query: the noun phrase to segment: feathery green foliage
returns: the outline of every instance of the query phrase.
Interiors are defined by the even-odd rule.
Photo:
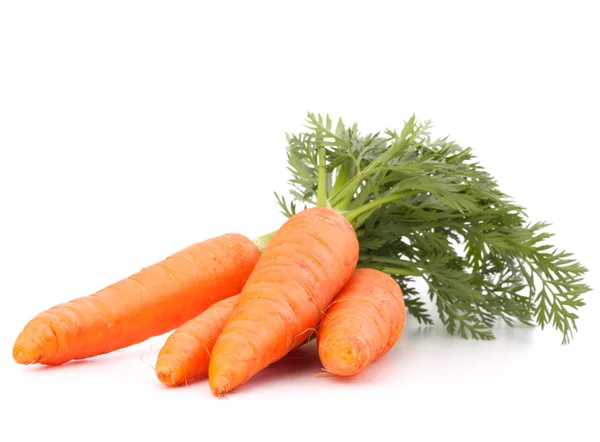
[[[448,332],[467,338],[494,339],[492,328],[499,319],[512,326],[517,322],[544,327],[550,324],[563,334],[563,343],[569,342],[576,328],[576,310],[584,305],[582,295],[591,289],[582,281],[587,270],[568,253],[554,248],[546,242],[552,235],[546,231],[547,223],[529,223],[524,209],[499,190],[496,182],[477,161],[469,148],[464,148],[446,138],[432,140],[429,122],[419,123],[413,115],[399,133],[393,130],[361,136],[356,124],[347,127],[340,119],[335,126],[329,117],[308,113],[306,124],[308,132],[287,135],[287,153],[292,202],[276,194],[282,213],[288,217],[297,212],[297,205],[326,205],[343,213],[356,229],[361,251],[359,266],[376,268],[391,274],[403,289],[408,312],[423,324],[433,324],[425,303],[411,284],[418,276],[426,282],[429,296]]]

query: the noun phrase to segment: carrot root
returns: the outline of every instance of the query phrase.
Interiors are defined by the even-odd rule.
[[[159,352],[156,365],[156,374],[161,383],[170,386],[186,384],[191,380],[207,373],[212,350],[219,335],[222,331],[233,310],[239,296],[233,296],[214,304],[201,314],[182,325],[171,334]]]
[[[401,289],[393,278],[378,270],[363,268],[355,271],[349,281],[336,297],[319,327],[317,342],[319,357],[326,371],[337,376],[354,376],[364,371],[372,362],[386,353],[398,342],[405,323],[405,304]]]
[[[48,365],[57,365],[76,359],[92,357],[126,347],[172,330],[201,313],[214,303],[239,293],[259,258],[260,252],[251,240],[239,234],[226,234],[191,246],[165,259],[95,293],[53,307],[39,314],[27,323],[13,345],[13,357],[16,362],[22,364],[42,363]]]
[[[242,291],[239,299],[230,318],[215,344],[209,366],[209,384],[214,395],[221,396],[244,383],[261,370],[285,356],[289,351],[305,342],[322,319],[323,313],[333,298],[351,276],[358,259],[358,240],[350,223],[339,212],[323,207],[314,207],[300,212],[289,218],[275,234],[265,249]]]

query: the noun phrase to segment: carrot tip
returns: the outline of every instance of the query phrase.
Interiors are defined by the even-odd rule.
[[[370,359],[364,355],[359,346],[352,342],[347,337],[340,339],[335,339],[334,335],[328,342],[322,342],[319,353],[320,359],[325,370],[333,375],[342,376],[352,376],[357,374],[364,370]]]
[[[27,362],[24,355],[22,351],[19,351],[15,357],[14,356],[15,361],[21,364],[26,364]]]
[[[160,382],[169,386],[178,386],[186,383],[189,378],[186,373],[186,368],[185,366],[178,357],[172,354],[159,354],[156,364],[155,372]]]
[[[220,376],[215,379],[210,379],[209,382],[212,393],[217,397],[221,397],[230,390],[229,389],[230,380],[224,376]]]
[[[180,383],[176,377],[172,369],[162,366],[164,367],[156,367],[156,373],[157,377],[160,382],[165,385],[172,386],[179,385]]]
[[[13,358],[17,363],[25,365],[36,363],[41,359],[41,355],[39,352],[39,348],[34,344],[28,345],[21,343],[16,343],[13,349]]]

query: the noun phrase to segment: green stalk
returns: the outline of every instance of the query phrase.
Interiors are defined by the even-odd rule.
[[[390,158],[393,158],[396,153],[404,148],[408,144],[408,140],[405,138],[400,138],[395,140],[390,149],[384,154],[375,160],[357,174],[336,194],[332,194],[330,197],[330,201],[333,206],[336,206],[342,199],[351,198],[355,194],[363,180],[372,174],[377,173],[382,165],[387,164]]]
[[[342,200],[350,200],[359,188],[363,178],[362,179],[361,174],[357,174],[348,182],[336,193],[330,196],[330,202],[334,207],[341,203]]]
[[[317,206],[322,207],[326,207],[328,203],[327,198],[327,176],[325,154],[325,148],[321,146],[318,148],[319,166],[318,188],[317,191]]]
[[[348,178],[350,172],[351,162],[347,162],[346,164],[342,164],[339,168],[337,177],[333,186],[331,190],[331,194],[334,195],[341,191],[342,188],[347,184]],[[346,210],[351,201],[351,198],[346,198],[334,206],[333,207],[335,210],[342,211]]]
[[[349,172],[349,169],[346,164],[343,164],[339,166],[338,173],[334,184],[331,190],[331,194],[337,193],[347,181],[348,176]]]
[[[379,270],[390,275],[411,276],[422,276],[422,273],[417,271],[400,268],[394,267],[381,267],[377,269]]]
[[[402,259],[398,257],[394,257],[392,258],[384,256],[378,256],[360,255],[358,259],[368,259],[375,262],[382,263],[392,264],[396,266],[400,264],[401,265],[410,267],[414,267],[416,265],[413,261]]]
[[[373,210],[382,205],[410,196],[414,194],[414,192],[405,192],[403,193],[395,194],[372,201],[346,213],[344,215],[348,221],[352,223],[359,217],[364,214]]]
[[[273,231],[258,237],[253,240],[254,243],[257,247],[261,253],[263,253],[269,242],[272,238],[275,235],[276,231]]]
[[[372,191],[376,200],[375,193],[375,189],[371,189],[372,186],[368,184],[366,187],[362,188],[360,192],[356,198],[350,199],[349,204],[346,205],[346,210],[350,210],[358,208],[364,205],[369,198]]]

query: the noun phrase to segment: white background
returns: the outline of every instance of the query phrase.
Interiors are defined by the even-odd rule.
[[[553,330],[500,329],[495,342],[473,342],[447,336],[441,327],[422,329],[409,319],[401,343],[360,377],[346,382],[318,376],[320,365],[313,348],[299,349],[292,358],[273,365],[224,401],[211,397],[205,380],[177,390],[159,386],[151,367],[164,336],[112,354],[56,368],[22,367],[11,360],[11,345],[26,321],[47,307],[97,290],[196,241],[233,231],[253,237],[272,230],[282,222],[272,191],[286,191],[285,133],[301,131],[307,110],[358,122],[365,132],[399,127],[412,113],[435,123],[435,132],[472,147],[483,165],[497,178],[502,189],[527,208],[532,219],[551,221],[555,244],[570,251],[590,269],[588,284],[598,288],[597,190],[600,107],[598,52],[600,33],[593,2],[375,2],[224,2],[4,2],[0,3],[0,290],[3,302],[0,339],[0,399],[3,411],[0,440],[32,440],[39,437],[64,440],[235,440],[384,440],[541,440],[548,437],[597,440],[599,303],[594,292],[589,293],[574,343],[564,347]]]

